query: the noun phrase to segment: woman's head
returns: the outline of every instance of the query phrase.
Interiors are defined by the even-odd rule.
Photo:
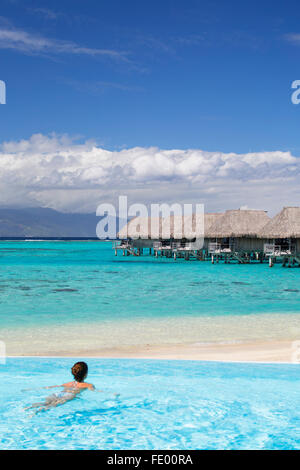
[[[78,382],[83,382],[84,380],[87,376],[88,372],[88,367],[86,363],[84,362],[76,362],[71,369],[72,375],[73,373],[74,379]]]

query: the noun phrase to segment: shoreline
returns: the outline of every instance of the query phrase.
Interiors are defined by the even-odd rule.
[[[293,340],[276,340],[272,341],[257,341],[234,343],[196,343],[180,344],[140,345],[93,349],[75,350],[69,352],[56,350],[46,356],[42,356],[38,354],[24,355],[10,355],[7,357],[79,357],[100,358],[123,359],[146,359],[169,360],[185,360],[223,362],[237,362],[272,363],[296,363],[293,359],[293,354],[296,350],[293,347]],[[300,361],[300,352],[298,355]]]
[[[19,357],[35,356],[44,357],[86,357],[160,359],[243,362],[293,362],[293,343],[300,340],[299,314],[265,314],[257,315],[222,317],[206,317],[190,318],[186,317],[130,320],[115,322],[97,322],[47,326],[3,329],[0,339],[6,344],[6,356]]]
[[[266,314],[258,315],[223,317],[206,317],[190,318],[186,317],[153,319],[126,320],[115,322],[98,322],[48,326],[2,329],[0,338],[6,346],[6,357],[55,357],[84,357],[192,360],[234,362],[279,362],[292,363],[296,356],[295,345],[300,339],[299,314]],[[296,360],[300,360],[300,349],[298,356]]]

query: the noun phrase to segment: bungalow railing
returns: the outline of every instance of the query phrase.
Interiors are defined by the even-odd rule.
[[[118,240],[113,242],[113,249],[118,249],[118,248],[120,249],[128,247],[130,245],[128,241],[126,240]]]
[[[233,244],[225,245],[220,243],[214,242],[210,242],[208,248],[209,253],[212,254],[231,253],[235,251],[234,245]]]
[[[264,252],[266,256],[280,256],[291,255],[295,253],[296,249],[295,245],[290,245],[289,247],[285,247],[281,245],[269,244],[264,244]]]
[[[214,242],[210,242],[208,246],[208,250],[210,254],[220,253],[221,248],[221,244],[219,243]]]
[[[192,250],[194,249],[193,244],[192,242],[186,242],[180,241],[176,242],[164,243],[160,241],[156,241],[154,242],[153,243],[153,249],[156,251],[162,250],[183,251]]]
[[[153,242],[153,248],[154,250],[158,250],[162,249],[162,242]]]
[[[181,251],[192,250],[193,248],[192,243],[190,242],[173,242],[171,245],[173,252],[174,250]]]
[[[274,255],[275,251],[279,251],[277,250],[280,249],[280,246],[273,244],[271,244],[267,243],[269,244],[264,244],[264,253],[266,256],[270,256]]]

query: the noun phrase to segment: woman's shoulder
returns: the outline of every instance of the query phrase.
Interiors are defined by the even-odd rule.
[[[94,390],[95,388],[93,384],[82,382],[77,382],[75,385],[74,381],[72,382],[70,382],[62,384],[63,387],[68,388],[74,388],[74,387],[82,389],[87,389]]]
[[[62,387],[70,387],[74,386],[74,382],[70,382],[62,384]]]
[[[93,384],[89,383],[83,383],[79,385],[82,387],[80,388],[87,388],[91,390],[95,390],[95,388]]]

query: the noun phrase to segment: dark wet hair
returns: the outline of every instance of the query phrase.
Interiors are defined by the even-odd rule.
[[[88,372],[88,367],[86,363],[84,362],[76,362],[71,369],[72,375],[73,373],[74,379],[78,382],[82,382],[87,374]]]

